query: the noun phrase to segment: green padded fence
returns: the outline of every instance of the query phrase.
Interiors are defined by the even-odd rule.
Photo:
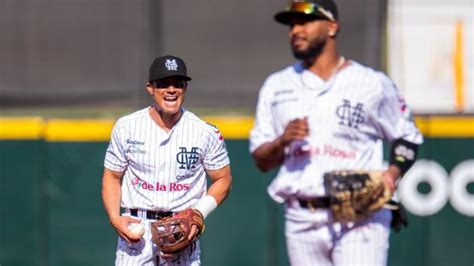
[[[0,266],[42,265],[62,266],[85,265],[113,265],[116,240],[116,235],[109,223],[102,206],[100,191],[104,157],[107,141],[55,141],[32,137],[31,139],[10,139],[0,140]],[[266,192],[266,188],[275,173],[262,174],[258,171],[248,153],[248,140],[244,138],[231,138],[226,140],[231,159],[234,180],[232,192],[226,202],[208,217],[206,233],[202,237],[202,265],[215,266],[248,266],[278,266],[288,265],[283,229],[283,207],[271,201]],[[474,216],[464,213],[459,207],[452,204],[452,194],[444,206],[426,217],[412,212],[409,214],[410,226],[399,233],[392,233],[389,265],[417,266],[474,265]],[[460,165],[468,166],[467,173],[474,177],[474,139],[470,137],[428,137],[420,152],[420,158],[440,165],[445,171],[445,178],[450,185],[453,181],[453,169],[459,169]],[[470,181],[464,188],[464,192],[474,198],[474,182]],[[423,193],[430,193],[430,188],[420,183],[417,189]]]

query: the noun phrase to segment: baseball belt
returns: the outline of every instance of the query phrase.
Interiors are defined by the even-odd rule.
[[[149,219],[153,220],[157,220],[161,219],[165,217],[169,217],[173,215],[175,213],[171,212],[154,211],[146,210],[140,210],[144,212],[146,211],[146,218]],[[139,217],[138,212],[140,211],[137,209],[130,209],[130,215],[135,217]]]
[[[298,199],[298,201],[300,205],[302,208],[306,208],[312,210],[324,208],[329,208],[330,206],[330,201],[329,197],[325,196],[321,196],[323,197],[319,197],[307,199]]]

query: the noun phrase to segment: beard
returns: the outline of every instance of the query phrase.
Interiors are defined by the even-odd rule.
[[[292,51],[295,58],[300,60],[311,59],[318,57],[321,53],[326,44],[326,39],[314,39],[307,48],[302,50],[298,50],[296,47],[292,46]]]

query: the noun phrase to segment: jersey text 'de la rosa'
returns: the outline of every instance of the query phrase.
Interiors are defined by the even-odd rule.
[[[172,182],[168,184],[159,184],[161,183],[157,182],[154,184],[145,181],[138,178],[134,178],[131,182],[132,185],[138,187],[138,188],[150,191],[158,191],[167,192],[165,191],[173,192],[186,191],[190,189],[191,185],[187,183],[180,183]]]

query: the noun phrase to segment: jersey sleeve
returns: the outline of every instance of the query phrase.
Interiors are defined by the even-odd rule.
[[[106,151],[104,162],[104,167],[113,171],[121,172],[126,170],[127,162],[125,155],[122,143],[120,140],[120,128],[116,124],[113,128],[110,141]]]
[[[252,154],[259,146],[274,140],[277,136],[277,134],[272,123],[273,119],[272,116],[271,107],[272,97],[271,92],[272,84],[271,77],[264,82],[258,96],[255,119],[253,127],[250,133],[249,140],[249,149]]]
[[[209,132],[207,140],[207,148],[206,153],[204,156],[203,165],[205,169],[210,170],[216,170],[220,169],[224,167],[230,163],[230,161],[224,139],[217,127],[212,126],[211,132]]]
[[[402,96],[400,95],[396,86],[385,74],[379,72],[381,90],[379,98],[375,101],[371,115],[378,133],[382,138],[391,142],[397,139],[402,139],[415,144],[421,144],[423,141],[423,136],[416,126],[412,113]]]

